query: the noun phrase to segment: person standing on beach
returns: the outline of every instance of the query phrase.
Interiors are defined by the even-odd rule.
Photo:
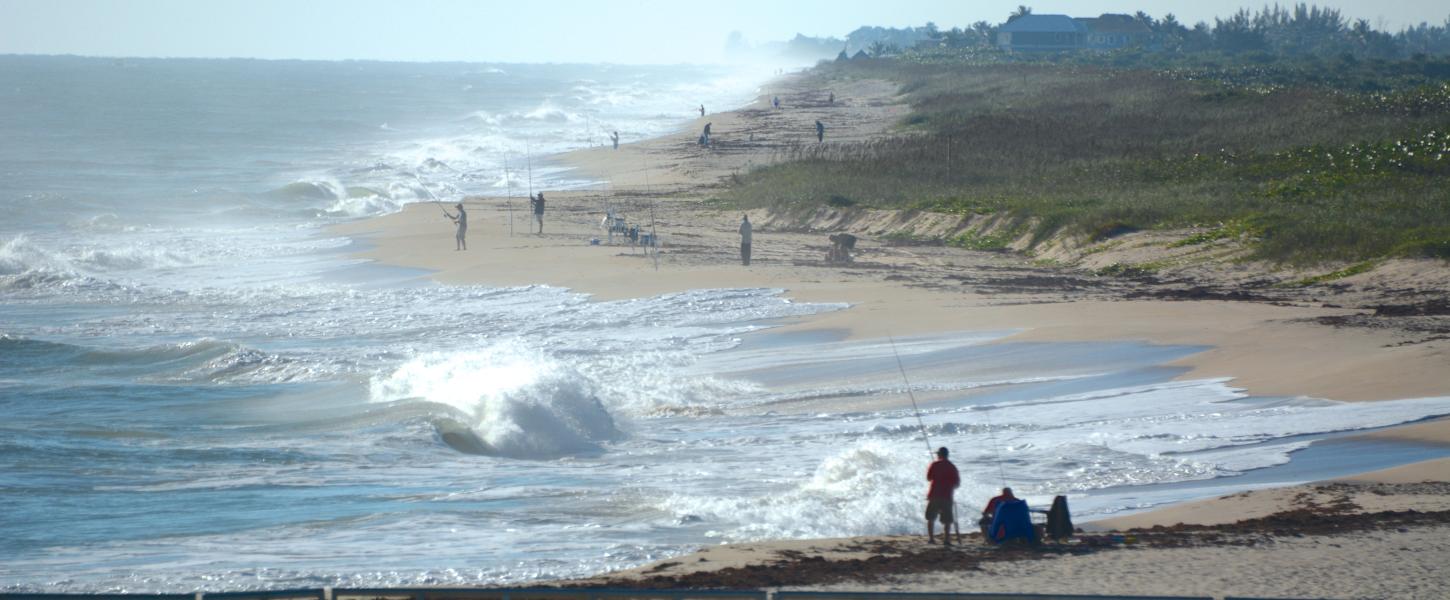
[[[454,208],[458,211],[457,215],[451,214],[444,210],[445,216],[453,221],[456,225],[456,235],[455,233],[456,246],[455,251],[466,251],[467,214],[462,203],[457,203]]]
[[[778,96],[774,96],[772,102],[773,106],[776,110],[780,108],[780,102]]]
[[[703,118],[705,115],[705,108],[702,103],[699,108],[700,116]]]
[[[834,92],[830,92],[829,94],[828,101],[828,105],[834,106]]]
[[[543,225],[544,220],[545,202],[544,194],[541,190],[536,197],[531,198],[531,203],[534,215],[538,225],[538,235],[542,235]]]
[[[712,140],[710,140],[712,123],[706,123],[703,129],[702,140],[702,145],[709,146]]]
[[[619,146],[619,135],[617,131],[613,131],[611,135],[611,139],[613,143],[613,149],[617,150]]]
[[[741,237],[740,253],[743,266],[750,266],[752,238],[752,225],[748,219],[748,215],[742,215],[742,220],[739,227],[739,233]]]
[[[954,518],[953,512],[954,504],[954,491],[960,484],[960,475],[955,466],[948,460],[949,452],[945,446],[936,451],[937,458],[929,467],[925,478],[930,482],[925,513],[929,543],[934,543],[934,521],[939,520],[943,526],[943,545],[951,546],[950,533]]]
[[[818,138],[818,143],[823,142],[823,139],[825,127],[821,121],[817,120],[815,123],[816,130]]]

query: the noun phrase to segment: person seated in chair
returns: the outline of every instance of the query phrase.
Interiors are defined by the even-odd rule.
[[[979,521],[979,527],[984,537],[989,539],[988,529],[994,518],[998,507],[1002,502],[1016,499],[1010,487],[1004,487],[1001,494],[991,499],[982,512],[982,517]]]

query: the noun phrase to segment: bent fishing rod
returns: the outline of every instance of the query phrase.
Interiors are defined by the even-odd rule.
[[[902,377],[924,440],[928,448],[929,458],[935,455],[931,444],[912,388],[892,335],[888,334],[888,339],[900,373]],[[951,535],[950,527],[954,526],[958,543],[961,544],[960,517],[956,508],[955,500],[953,497],[952,506],[953,519],[951,524],[944,526],[943,536]]]
[[[425,192],[438,206],[444,215],[450,218],[452,218],[451,214],[447,212],[447,211],[443,204],[436,195],[433,194],[425,182],[415,173],[413,176]]]

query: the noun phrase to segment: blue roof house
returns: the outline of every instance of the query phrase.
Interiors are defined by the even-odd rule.
[[[1004,49],[1016,51],[1052,51],[1081,49],[1085,46],[1088,33],[1087,25],[1067,15],[1053,14],[1032,14],[1015,18],[998,29],[997,44]]]

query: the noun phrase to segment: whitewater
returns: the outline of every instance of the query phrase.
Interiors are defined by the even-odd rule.
[[[394,212],[411,203],[505,192],[531,156],[606,143],[614,130],[626,141],[676,132],[702,103],[713,110],[742,106],[760,94],[774,68],[436,64],[0,56],[0,387],[0,591],[173,592],[336,586],[516,584],[623,568],[726,541],[919,532],[928,441],[950,447],[965,479],[959,498],[969,506],[1007,482],[1035,503],[1068,493],[1079,520],[1212,493],[1359,471],[1445,455],[1441,448],[1341,440],[1343,435],[1450,413],[1446,398],[1348,404],[1316,399],[1248,397],[1229,380],[1179,380],[1184,369],[1167,365],[1206,348],[1129,342],[1029,343],[1008,340],[1014,331],[968,331],[890,340],[856,340],[834,331],[780,333],[777,327],[848,305],[792,302],[780,289],[712,289],[606,302],[548,284],[508,288],[435,285],[421,272],[358,261],[364,243],[330,233],[328,226]],[[539,166],[532,174],[540,188],[589,185],[565,171]],[[922,409],[920,428],[895,359],[898,354]]]

